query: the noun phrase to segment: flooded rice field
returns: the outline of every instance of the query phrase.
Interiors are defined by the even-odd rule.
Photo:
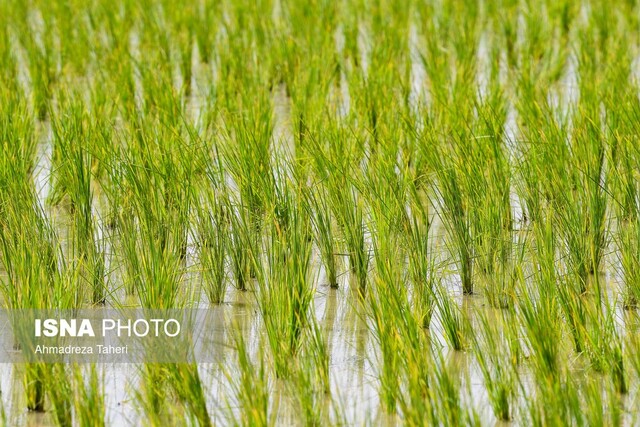
[[[633,2],[521,0],[461,3],[453,0],[370,1],[200,0],[195,2],[38,0],[24,4],[0,3],[0,306],[8,314],[22,310],[139,309],[163,311],[197,309],[212,313],[207,333],[216,344],[206,362],[190,359],[159,363],[73,363],[73,358],[0,363],[0,424],[13,426],[188,425],[536,425],[638,425],[639,418],[640,181],[638,55],[639,6]],[[14,341],[12,352],[28,351],[23,342]],[[3,325],[1,343],[15,325]]]

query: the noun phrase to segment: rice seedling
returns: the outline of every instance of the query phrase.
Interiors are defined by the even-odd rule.
[[[157,425],[166,422],[170,415],[171,408],[169,408],[164,404],[168,399],[170,392],[170,388],[167,380],[168,374],[164,366],[160,364],[145,364],[142,368],[142,382],[141,387],[136,390],[135,396],[149,423]]]
[[[442,284],[435,289],[436,298],[436,304],[440,321],[442,325],[444,338],[449,346],[454,350],[460,351],[466,349],[468,344],[466,337],[469,327],[468,319],[457,304],[449,294],[445,286]]]
[[[423,328],[429,328],[435,304],[435,288],[437,281],[434,254],[434,247],[429,237],[429,231],[431,227],[431,220],[422,202],[419,201],[415,189],[413,189],[414,194],[412,198],[412,216],[408,225],[407,235],[409,264],[408,265],[409,276],[413,285],[414,310]]]
[[[390,231],[394,228],[384,215],[375,219],[376,224],[373,243],[374,253],[375,274],[368,300],[368,311],[370,327],[379,346],[379,357],[381,365],[379,376],[381,397],[387,410],[392,413],[399,409],[409,419],[419,420],[427,411],[424,400],[424,396],[428,388],[428,373],[431,366],[424,363],[424,354],[430,351],[429,342],[424,332],[424,318],[421,312],[416,313],[411,307],[408,290],[403,284],[403,273],[399,267],[402,253],[398,244],[399,237]],[[402,386],[402,382],[407,383],[407,391]]]
[[[396,331],[400,327],[399,306],[404,303],[404,308],[408,306],[406,299],[406,291],[402,288],[400,271],[397,267],[398,255],[392,240],[389,235],[388,227],[381,224],[377,230],[374,245],[374,257],[376,269],[375,287],[369,298],[372,326],[380,348],[381,363],[380,372],[380,396],[387,411],[392,413],[396,411],[396,404],[400,393],[398,372],[400,364],[400,349],[401,343]]]
[[[560,228],[564,233],[564,238],[568,254],[568,259],[572,274],[575,276],[579,292],[585,292],[587,288],[588,275],[599,271],[603,252],[606,242],[606,222],[605,218],[607,201],[606,194],[600,183],[600,173],[594,179],[595,183],[591,180],[586,184],[589,192],[583,196],[576,194],[584,191],[583,183],[574,182],[575,193],[571,190],[564,194],[560,207],[555,209],[559,214]]]
[[[471,218],[466,206],[467,202],[464,193],[464,172],[460,171],[454,160],[449,160],[445,157],[439,159],[436,169],[438,178],[438,199],[440,206],[439,214],[442,218],[449,235],[451,251],[455,254],[455,260],[460,276],[463,291],[466,295],[473,293],[473,272],[475,252],[475,247],[471,230]]]
[[[473,233],[476,237],[477,264],[482,273],[480,277],[486,295],[490,304],[495,307],[506,307],[510,305],[519,268],[522,262],[524,245],[520,244],[520,251],[514,248],[516,237],[512,222],[511,193],[511,173],[509,165],[507,143],[504,139],[504,125],[506,118],[506,107],[502,88],[492,79],[497,79],[493,71],[486,99],[480,101],[478,108],[480,117],[478,130],[474,130],[477,148],[471,151],[473,158],[471,169],[471,202],[476,208],[472,215]]]
[[[9,13],[7,5],[4,5],[1,10],[4,17],[1,23],[2,25],[2,29],[0,33],[0,62],[2,65],[2,71],[1,71],[3,79],[6,83],[6,89],[8,93],[19,93],[20,89],[18,83],[18,70],[15,56],[12,51],[12,43],[8,29],[7,22],[7,17]]]
[[[51,385],[47,389],[47,393],[52,406],[53,413],[55,418],[56,425],[63,426],[72,426],[72,412],[73,404],[71,379],[66,365],[62,364],[55,364],[46,367],[47,382]]]
[[[580,398],[578,390],[575,384],[568,375],[566,371],[558,373],[562,375],[561,381],[541,380],[536,382],[535,396],[525,402],[525,419],[532,425],[538,426],[554,424],[557,425],[565,425],[574,423],[578,423],[582,416],[582,410],[580,406]]]
[[[628,392],[628,383],[623,354],[623,343],[620,334],[617,329],[615,307],[607,300],[601,302],[600,299],[596,299],[595,304],[587,309],[586,335],[585,342],[586,352],[589,359],[594,370],[609,374],[611,379],[611,384],[615,389],[616,393],[625,394]]]
[[[583,295],[579,294],[573,287],[571,283],[563,282],[558,287],[557,293],[559,305],[566,319],[568,327],[572,337],[575,351],[580,354],[583,350],[584,332],[586,327],[588,303],[585,299]]]
[[[234,206],[228,203],[227,211],[234,213],[230,217],[230,226],[231,234],[229,244],[231,263],[237,289],[244,291],[248,289],[251,280],[252,262],[252,255],[257,249],[253,240],[252,228],[247,218],[249,215],[246,209],[241,206],[237,209],[240,211],[236,213]]]
[[[208,426],[212,424],[207,407],[204,387],[196,363],[146,363],[141,367],[142,379],[141,388],[136,391],[135,395],[138,403],[151,424],[155,424],[169,421],[173,419],[180,419],[180,414],[175,413],[175,403],[179,403],[184,408],[186,416],[198,424]]]
[[[2,223],[0,227],[0,239],[3,266],[7,275],[3,277],[1,289],[4,305],[11,309],[38,308],[46,308],[59,303],[58,299],[62,294],[67,299],[75,299],[75,294],[67,289],[61,289],[62,280],[58,266],[59,257],[55,235],[44,215],[34,193],[34,189],[23,179],[12,179],[3,174],[0,196],[2,200]],[[43,412],[47,380],[46,375],[47,369],[46,365],[38,363],[24,365],[24,385],[28,409]],[[8,200],[20,200],[20,203],[8,203]],[[12,171],[8,167],[5,171]]]
[[[295,164],[300,175],[304,175],[311,158],[307,153],[308,139],[318,134],[318,129],[323,118],[321,115],[311,114],[322,110],[336,75],[335,41],[332,36],[337,29],[336,14],[337,5],[326,1],[319,1],[307,4],[299,4],[287,2],[283,4],[282,19],[291,23],[290,32],[283,32],[278,43],[283,63],[282,67],[279,71],[291,101],[291,111],[294,145]]]
[[[279,176],[276,180],[276,199],[269,211],[269,234],[266,239],[264,264],[257,266],[258,278],[256,293],[257,303],[263,318],[270,348],[274,357],[276,375],[281,378],[289,377],[291,360],[296,358],[300,351],[309,327],[310,310],[314,288],[310,278],[310,262],[312,242],[309,238],[311,223],[303,197],[296,194],[298,190],[286,176]],[[257,264],[259,260],[254,257],[253,262]]]
[[[324,376],[329,373],[324,371],[324,363],[328,363],[328,360],[322,360],[323,355],[321,349],[316,349],[311,356],[301,357],[295,378],[293,382],[292,392],[295,393],[296,399],[301,412],[301,420],[305,425],[314,426],[321,425],[327,420],[328,398],[328,377]],[[316,360],[319,356],[321,360]]]
[[[609,142],[609,150],[606,161],[609,165],[610,195],[614,211],[624,220],[633,221],[637,213],[637,204],[636,197],[638,190],[635,177],[634,158],[636,154],[631,141],[635,126],[633,118],[638,116],[638,105],[629,95],[637,86],[635,79],[630,78],[633,58],[629,54],[629,46],[623,34],[615,34],[614,40],[608,48],[609,55],[616,66],[606,68],[607,78],[613,84],[602,87],[603,97],[603,103],[607,105],[606,110],[604,136]]]
[[[264,105],[260,105],[258,110],[245,117],[234,118],[232,126],[235,132],[233,139],[239,141],[233,145],[225,145],[223,150],[230,150],[224,156],[228,173],[232,176],[239,190],[237,222],[232,222],[235,236],[246,234],[242,239],[249,239],[245,241],[236,240],[232,242],[234,249],[232,255],[237,274],[236,278],[239,289],[245,289],[246,282],[249,277],[245,277],[246,272],[241,270],[248,268],[250,277],[255,277],[256,273],[251,262],[241,254],[248,243],[254,251],[261,249],[260,237],[268,200],[274,195],[274,185],[271,181],[271,164],[269,148],[269,144],[272,126],[268,101],[263,100]]]
[[[312,208],[312,221],[314,228],[314,235],[317,248],[318,247],[321,259],[325,269],[328,283],[331,288],[338,288],[338,269],[340,265],[340,258],[338,258],[337,232],[332,214],[327,201],[327,190],[322,186],[318,186],[318,191],[310,191],[310,196],[311,200],[309,204]]]
[[[205,1],[198,9],[197,13],[193,15],[192,20],[186,22],[194,24],[194,35],[197,48],[199,53],[200,59],[203,63],[210,63],[213,52],[213,46],[215,42],[215,34],[209,30],[209,25],[216,22],[219,22],[219,15],[222,8],[217,2]]]
[[[16,6],[13,10],[13,15],[17,20],[19,31],[20,42],[26,52],[28,64],[29,76],[31,81],[33,104],[38,118],[42,120],[46,117],[54,85],[59,76],[57,60],[53,34],[54,28],[53,15],[44,13],[42,25],[37,27],[31,22],[29,15],[29,8],[25,6]]]
[[[73,257],[86,266],[87,281],[91,290],[91,302],[95,304],[103,303],[105,298],[104,276],[105,272],[105,256],[97,235],[97,222],[95,218],[92,184],[92,168],[94,159],[90,151],[89,141],[93,137],[84,104],[78,99],[78,95],[73,95],[71,100],[60,99],[61,109],[60,114],[51,113],[54,141],[52,164],[56,172],[56,179],[50,197],[53,204],[59,203],[66,194],[68,196],[75,226],[74,233],[75,252]]]
[[[630,309],[636,307],[640,298],[640,289],[638,288],[640,269],[640,233],[640,223],[637,214],[633,213],[634,217],[627,223],[620,224],[620,227],[617,238],[618,254],[624,279],[623,301],[625,307]]]
[[[407,354],[403,362],[405,363],[403,375],[405,375],[406,393],[399,396],[398,405],[399,410],[408,424],[415,425],[419,425],[424,424],[426,419],[432,422],[437,419],[436,409],[434,404],[424,397],[429,395],[429,386],[431,382],[430,370],[433,364],[428,358],[425,364],[425,352],[429,353],[431,349],[427,347],[428,343],[423,342],[419,346],[412,343],[402,350]]]
[[[561,189],[565,185],[566,177],[562,166],[567,163],[568,151],[565,142],[567,138],[567,120],[565,116],[557,112],[545,97],[545,93],[537,93],[535,83],[530,81],[522,81],[519,90],[523,92],[520,96],[522,102],[518,104],[518,112],[527,126],[521,125],[519,130],[523,140],[517,169],[519,177],[517,188],[520,197],[524,203],[524,210],[525,219],[536,221],[540,219],[555,199],[562,194]]]
[[[229,246],[229,216],[225,202],[220,200],[220,195],[213,190],[205,190],[204,194],[205,200],[202,204],[196,204],[197,228],[197,234],[196,239],[199,246],[199,256],[204,284],[210,303],[218,304],[223,302],[226,290],[227,263],[226,256]]]
[[[124,259],[128,275],[128,288],[130,292],[136,291],[143,305],[149,307],[175,307],[178,296],[178,285],[183,271],[182,263],[186,250],[189,205],[191,200],[190,165],[183,163],[173,164],[167,157],[176,152],[174,148],[159,159],[150,158],[149,146],[145,151],[129,153],[134,158],[139,157],[140,163],[128,161],[122,163],[123,175],[127,188],[133,196],[131,209],[121,211],[120,218],[122,251],[127,255]],[[144,284],[155,284],[151,289],[134,289]],[[160,143],[156,135],[149,135],[156,143]],[[182,176],[178,181],[167,177]],[[148,164],[160,160],[161,164]],[[166,148],[161,146],[159,150]]]
[[[44,411],[45,397],[46,391],[45,387],[46,383],[44,368],[43,364],[33,364],[25,366],[24,371],[23,382],[25,389],[25,395],[27,403],[26,405],[28,410],[33,411],[40,412]]]
[[[631,333],[624,338],[623,347],[625,351],[624,356],[626,356],[627,366],[633,370],[637,375],[640,370],[640,345],[636,334],[638,326],[637,320],[638,322],[637,314],[633,313],[626,319],[625,319]]]
[[[37,146],[33,128],[33,117],[30,113],[24,100],[14,94],[2,90],[2,107],[0,123],[3,156],[2,160],[3,178],[3,188],[9,188],[26,183],[33,172],[35,167],[35,158]]]
[[[500,332],[491,326],[489,318],[483,314],[478,318],[480,325],[480,333],[474,336],[473,346],[475,355],[481,370],[492,407],[496,418],[503,421],[509,421],[512,416],[512,409],[516,391],[516,368],[517,356],[510,352],[514,350],[510,345],[509,338],[505,332],[505,336],[501,336]]]
[[[72,367],[72,379],[74,391],[73,408],[75,415],[75,419],[80,426],[84,427],[92,425],[97,426],[104,426],[107,422],[105,415],[106,410],[104,396],[104,381],[95,364],[88,367],[88,378],[85,378],[82,367],[78,366]]]
[[[312,361],[314,376],[319,388],[325,395],[329,395],[331,391],[330,386],[330,367],[329,369],[330,355],[325,337],[316,320],[312,317],[310,336],[310,341],[308,349],[312,356],[307,359]]]
[[[197,364],[193,363],[175,364],[168,366],[169,379],[171,386],[175,392],[179,401],[185,406],[190,417],[199,425],[204,426],[208,426],[212,425],[206,402],[206,398],[204,386],[198,370]]]
[[[345,191],[334,186],[331,192],[332,203],[336,210],[336,214],[339,219],[347,248],[350,270],[353,275],[353,280],[359,293],[363,296],[366,289],[367,278],[369,270],[370,254],[366,244],[365,237],[366,231],[364,219],[364,210],[363,203],[355,188]]]
[[[543,378],[555,375],[559,371],[560,343],[560,332],[557,327],[559,318],[557,297],[553,294],[543,294],[542,287],[538,287],[538,295],[532,293],[530,288],[524,288],[518,300],[518,319],[524,332],[525,345],[530,349],[532,369]]]
[[[591,379],[583,386],[582,395],[582,400],[585,401],[583,419],[584,424],[595,425],[593,424],[618,426],[623,424],[623,409],[620,395],[615,392],[612,385],[607,382],[598,381],[597,379]]]
[[[318,183],[322,187],[311,201],[324,205],[329,209],[322,214],[333,216],[338,226],[333,244],[338,246],[338,240],[344,242],[352,283],[361,291],[365,291],[370,258],[366,240],[367,229],[365,222],[365,213],[366,205],[364,184],[360,183],[359,173],[353,172],[350,165],[363,161],[364,157],[362,141],[351,133],[347,125],[333,119],[324,123],[326,129],[320,137],[310,136],[308,149],[312,154],[312,168]],[[321,251],[328,252],[329,237],[324,233],[323,242],[318,245]],[[321,221],[315,217],[314,222]],[[322,202],[321,194],[325,196]],[[320,215],[316,209],[316,216]]]
[[[468,410],[465,406],[462,401],[460,379],[457,374],[453,372],[453,368],[449,366],[441,353],[434,355],[433,367],[431,373],[428,392],[428,395],[434,407],[432,414],[436,417],[429,421],[434,423],[443,422],[449,425],[479,425],[477,418],[473,413],[473,410]]]
[[[259,426],[268,426],[274,424],[274,415],[271,410],[269,397],[270,385],[268,381],[264,359],[260,358],[256,365],[252,362],[246,342],[242,334],[238,333],[234,337],[237,353],[237,359],[239,375],[235,375],[232,371],[226,371],[226,375],[229,376],[233,397],[241,409],[238,416],[232,412],[228,416],[231,423],[236,426],[254,425]],[[262,348],[257,356],[261,356]]]

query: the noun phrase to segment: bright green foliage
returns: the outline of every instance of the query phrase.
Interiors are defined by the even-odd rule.
[[[223,315],[219,346],[235,356],[232,364],[141,364],[125,399],[149,425],[379,424],[383,421],[413,425],[486,425],[498,420],[527,425],[614,425],[638,423],[632,396],[637,396],[640,352],[636,337],[640,296],[640,110],[638,74],[640,7],[636,1],[573,0],[220,0],[175,1],[163,0],[36,0],[0,1],[0,304],[6,309],[130,306],[158,309],[198,307]],[[15,368],[26,398],[15,405],[4,392],[1,409],[43,411],[57,425],[107,425],[113,412],[102,366],[27,364]],[[240,330],[229,343],[227,317],[242,317]],[[14,422],[14,414],[0,412],[4,423]]]

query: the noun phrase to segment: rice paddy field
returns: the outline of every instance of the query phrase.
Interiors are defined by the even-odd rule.
[[[217,363],[40,363],[0,364],[0,425],[19,426],[232,425],[239,426],[410,425],[627,426],[640,425],[640,7],[636,1],[575,0],[179,0],[0,0],[0,302],[3,309],[79,309],[96,307],[191,308],[210,310],[220,321],[210,332],[219,341]]]

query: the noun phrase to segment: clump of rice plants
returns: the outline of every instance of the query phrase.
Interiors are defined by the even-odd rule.
[[[345,191],[335,186],[331,191],[332,204],[335,206],[336,214],[340,220],[347,250],[349,263],[354,283],[359,293],[363,296],[366,289],[367,278],[369,269],[370,256],[365,237],[366,231],[363,202],[356,189],[352,188]]]
[[[351,275],[351,280],[360,293],[364,295],[369,271],[370,254],[366,239],[367,231],[365,194],[361,194],[364,186],[360,184],[360,175],[351,171],[350,165],[362,161],[364,156],[362,142],[351,133],[346,125],[339,122],[328,121],[323,136],[327,141],[327,146],[317,139],[311,139],[310,144],[310,149],[313,153],[314,167],[315,174],[326,189],[326,204],[330,209],[339,227],[340,235],[343,239]]]
[[[253,364],[245,338],[239,333],[234,337],[237,353],[238,375],[230,370],[225,370],[225,375],[229,377],[233,397],[235,404],[240,405],[239,415],[230,411],[227,416],[233,425],[241,426],[245,425],[268,426],[273,424],[274,414],[271,409],[269,396],[270,386],[264,359],[260,358],[260,362]],[[258,356],[262,356],[263,349],[261,347]],[[229,408],[233,407],[230,403]]]
[[[422,327],[429,328],[435,304],[435,288],[437,280],[437,272],[435,264],[434,246],[429,235],[431,227],[431,220],[423,202],[419,200],[419,196],[414,188],[411,206],[411,217],[407,219],[407,246],[409,262],[408,267],[408,273],[413,285],[414,308]]]
[[[139,163],[133,160],[124,160],[121,165],[125,187],[130,194],[131,204],[120,212],[119,224],[121,228],[120,237],[127,275],[127,288],[130,293],[136,292],[144,307],[174,307],[179,297],[179,283],[183,272],[182,261],[186,252],[189,207],[192,199],[191,188],[191,165],[181,158],[174,162],[170,158],[177,155],[177,148],[171,148],[156,135],[147,135],[149,146],[139,150],[133,149],[129,154],[134,159],[138,159]],[[150,154],[153,148],[163,155],[157,158]],[[149,288],[136,288],[144,284],[154,284]],[[173,141],[180,145],[181,141]]]
[[[424,318],[422,312],[413,310],[409,295],[409,288],[403,284],[403,273],[399,267],[403,252],[399,245],[400,237],[394,234],[392,222],[383,214],[375,219],[376,225],[373,238],[375,274],[368,297],[367,311],[370,328],[379,347],[378,359],[381,366],[379,374],[380,394],[387,411],[394,413],[399,410],[410,419],[418,419],[425,414],[418,409],[425,409],[424,394],[428,387],[428,372],[432,365],[424,363],[424,354],[430,352],[430,343],[424,328]],[[407,391],[400,386],[404,382],[408,383]]]
[[[615,307],[604,296],[604,300],[597,298],[585,307],[584,345],[586,354],[594,371],[605,373],[609,375],[611,384],[619,394],[626,394],[628,390],[627,374],[623,357],[623,344],[620,334],[617,329]]]
[[[631,309],[636,308],[640,299],[640,288],[638,284],[640,283],[640,220],[636,213],[635,216],[627,223],[621,224],[618,234],[617,240],[617,244],[619,248],[619,257],[624,280],[623,301],[626,308]]]
[[[523,418],[533,425],[538,425],[559,424],[564,425],[578,422],[582,416],[582,409],[580,406],[580,396],[576,385],[568,375],[567,369],[563,369],[558,375],[561,375],[562,381],[547,381],[540,379],[536,384],[535,395],[530,399],[526,401],[524,409],[525,413]]]
[[[10,309],[43,309],[57,304],[68,307],[70,299],[75,300],[77,294],[71,289],[61,289],[64,283],[59,267],[60,254],[55,234],[43,213],[42,208],[36,199],[34,188],[26,180],[6,175],[7,172],[14,172],[7,166],[0,177],[2,182],[0,194],[2,209],[2,222],[0,226],[0,239],[2,263],[7,275],[2,279],[1,289],[4,306]],[[43,411],[47,380],[47,366],[41,363],[25,364],[24,371],[24,383],[28,410]],[[64,302],[57,299],[62,296],[66,298]],[[20,201],[8,204],[8,200]]]
[[[640,236],[640,225],[636,219],[635,221],[622,230],[620,230],[619,240],[620,252],[620,259],[622,266],[622,271],[624,275],[624,305],[628,308],[636,308],[640,299],[640,288],[637,283],[640,283],[640,264],[638,255],[640,254],[640,244],[638,244]]]
[[[399,314],[403,307],[407,308],[406,290],[402,286],[400,271],[397,267],[399,257],[397,251],[389,232],[389,228],[382,223],[377,227],[374,245],[374,261],[376,269],[375,285],[369,297],[372,326],[380,348],[381,367],[380,372],[380,395],[387,411],[395,412],[400,390],[399,389],[400,348],[401,343],[397,331],[401,324],[402,319]]]
[[[105,417],[106,413],[104,393],[104,380],[95,364],[88,367],[87,379],[80,366],[72,366],[72,380],[74,391],[73,407],[78,424],[82,426],[94,425],[98,426],[102,426],[106,425],[107,421]]]
[[[314,237],[326,272],[328,284],[332,288],[338,288],[338,270],[341,263],[340,262],[337,231],[334,223],[335,221],[328,203],[326,190],[323,186],[319,185],[317,191],[310,190],[310,196],[311,200],[310,205],[312,209],[312,220],[314,227]]]
[[[72,394],[72,386],[70,373],[67,366],[63,364],[54,364],[47,367],[47,380],[51,385],[47,389],[49,399],[51,403],[53,412],[57,425],[64,426],[72,426],[72,409],[73,405]]]
[[[89,123],[86,108],[75,94],[70,100],[60,99],[60,112],[51,114],[54,142],[52,162],[56,172],[53,189],[50,197],[53,204],[59,203],[65,195],[68,195],[74,223],[74,256],[78,262],[86,266],[87,281],[91,290],[91,302],[96,304],[103,303],[106,295],[104,282],[105,270],[105,254],[98,237],[98,222],[95,217],[94,208],[94,193],[92,189],[92,170],[95,159],[91,153],[90,141],[94,136],[91,122]]]
[[[474,336],[473,348],[484,379],[485,384],[495,416],[502,421],[509,421],[513,415],[513,406],[516,392],[517,360],[517,355],[512,354],[513,348],[510,344],[508,333],[503,335],[491,325],[488,317],[482,314],[479,318],[479,333]],[[497,321],[508,321],[508,317]],[[510,330],[505,327],[506,333]]]
[[[531,353],[531,365],[533,370],[542,377],[547,377],[556,374],[560,368],[560,331],[558,330],[559,310],[557,299],[553,294],[545,295],[539,285],[536,294],[529,288],[525,288],[518,301],[518,319],[524,333],[524,343]]]
[[[461,389],[460,379],[454,371],[453,367],[449,365],[442,354],[440,353],[434,355],[433,366],[430,377],[430,385],[428,393],[433,406],[430,421],[436,423],[443,420],[450,425],[458,425],[462,424],[475,425],[479,425],[478,417],[473,408],[469,408],[463,403]]]
[[[440,215],[446,225],[450,238],[450,247],[455,256],[456,263],[460,276],[463,292],[467,294],[473,293],[473,272],[475,252],[475,247],[471,230],[471,220],[463,192],[463,172],[459,172],[457,164],[441,160],[437,169],[439,198],[441,205]]]
[[[34,26],[29,20],[28,8],[19,11],[17,25],[19,29],[20,41],[26,52],[27,57],[29,74],[33,90],[32,94],[34,107],[39,119],[44,119],[47,114],[53,92],[53,87],[59,77],[57,58],[57,52],[54,46],[54,37],[52,37],[54,30],[54,16],[50,13],[45,13],[43,17],[43,24],[40,31],[34,31]],[[42,36],[40,41],[36,36],[39,32]]]
[[[581,400],[587,403],[583,405],[583,419],[585,423],[589,423],[604,425],[620,425],[624,424],[623,405],[621,395],[617,393],[611,383],[607,381],[599,381],[590,377],[582,387],[581,394]]]
[[[256,251],[261,248],[261,234],[268,203],[274,196],[274,184],[272,180],[271,139],[273,128],[272,106],[264,89],[257,93],[256,102],[245,106],[248,100],[229,99],[229,112],[223,117],[229,133],[220,151],[224,159],[225,170],[235,183],[238,189],[237,204],[239,223],[232,226],[234,236],[246,234],[243,238],[248,239],[251,248]],[[237,252],[244,252],[247,242],[233,240],[234,250],[232,255],[237,275],[238,288],[245,289],[248,278],[242,270],[249,267],[249,275],[254,278],[256,273],[252,263]]]
[[[312,356],[306,355],[300,358],[296,375],[293,381],[292,393],[295,393],[296,399],[302,415],[301,418],[306,425],[322,425],[328,418],[328,405],[329,401],[328,392],[328,377],[325,378],[324,365],[329,360],[323,360],[322,349],[314,348]],[[319,356],[320,360],[316,360]]]
[[[291,181],[284,174],[278,176],[276,190],[276,199],[269,210],[268,235],[265,242],[265,260],[254,259],[258,273],[258,282],[256,292],[257,303],[263,318],[270,348],[274,358],[276,376],[281,377],[289,377],[290,373],[291,360],[296,358],[308,333],[310,310],[314,288],[310,276],[310,262],[312,242],[309,238],[311,222],[305,200]]]
[[[214,189],[205,189],[202,202],[195,206],[197,220],[196,224],[196,238],[199,248],[199,260],[202,267],[202,274],[205,290],[211,304],[218,304],[224,301],[227,283],[227,267],[226,256],[229,251],[230,239],[230,220],[224,195]]]
[[[230,224],[229,253],[231,261],[231,265],[237,289],[244,291],[248,290],[251,280],[251,271],[254,270],[252,258],[252,254],[257,252],[256,243],[253,238],[253,228],[250,223],[248,212],[245,207],[235,205],[228,201],[226,210],[230,213]]]
[[[323,334],[320,327],[312,316],[312,320],[309,343],[307,350],[310,355],[306,361],[312,361],[313,369],[307,368],[314,373],[314,380],[317,384],[318,390],[322,391],[325,395],[329,395],[331,391],[330,384],[330,371],[329,367],[330,359],[330,353],[326,341],[326,334]]]
[[[435,289],[436,297],[436,306],[438,310],[439,319],[443,329],[443,335],[448,345],[454,350],[460,351],[468,348],[467,334],[470,326],[468,319],[456,302],[451,296],[445,284],[441,284]]]

